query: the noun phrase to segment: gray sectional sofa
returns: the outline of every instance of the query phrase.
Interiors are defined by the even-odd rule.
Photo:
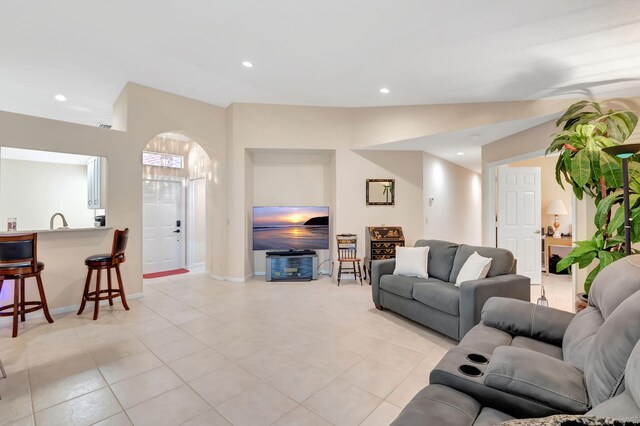
[[[627,421],[640,422],[640,269],[640,255],[633,255],[615,262],[603,270],[596,278],[591,288],[588,307],[577,315],[512,299],[494,298],[487,302],[482,313],[482,322],[467,333],[458,346],[451,349],[431,372],[429,385],[417,394],[396,419],[394,426],[426,425],[477,426],[491,426],[516,418],[536,418],[559,415],[611,417]]]
[[[417,240],[415,247],[429,246],[428,269],[429,278],[422,278],[394,275],[395,259],[372,261],[370,283],[371,281],[373,302],[378,309],[389,309],[459,341],[475,325],[479,322],[483,305],[490,297],[499,296],[530,301],[530,279],[516,274],[516,262],[512,253],[504,249],[473,246],[438,240]],[[492,261],[486,278],[477,280],[464,282],[457,288],[454,283],[467,258],[475,252],[484,257],[491,257]]]

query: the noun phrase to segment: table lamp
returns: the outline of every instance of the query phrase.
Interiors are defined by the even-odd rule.
[[[629,185],[628,162],[629,158],[640,151],[640,144],[623,144],[602,149],[603,151],[622,160],[623,194],[624,221],[625,237],[625,255],[631,255],[631,234],[630,217],[629,194]]]
[[[562,200],[552,200],[549,204],[544,214],[554,215],[554,221],[553,225],[555,229],[553,236],[555,238],[560,238],[561,236],[559,229],[560,224],[558,215],[568,215],[567,211]]]

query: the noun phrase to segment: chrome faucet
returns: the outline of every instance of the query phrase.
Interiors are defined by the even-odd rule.
[[[59,215],[62,219],[63,224],[62,228],[67,228],[69,227],[64,215],[62,213],[58,212],[54,214],[53,214],[50,220],[50,228],[51,230],[55,229],[53,227],[55,217]]]

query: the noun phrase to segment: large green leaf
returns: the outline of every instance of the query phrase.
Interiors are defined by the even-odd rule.
[[[596,128],[598,134],[604,134],[607,130],[607,124],[604,122],[597,122],[593,124]]]
[[[596,213],[594,218],[594,222],[597,228],[599,229],[605,226],[608,214],[612,207],[615,203],[619,202],[623,195],[622,190],[618,190],[603,199],[599,202],[596,208]]]
[[[625,237],[620,235],[616,235],[618,236],[608,238],[605,245],[605,249],[609,249],[625,242]]]
[[[577,186],[582,187],[586,185],[591,175],[591,165],[587,151],[584,149],[576,153],[572,160],[572,164],[571,173],[575,182]]]
[[[610,234],[619,228],[623,226],[624,222],[624,206],[625,205],[621,204],[613,215],[611,219],[608,227],[608,231]],[[640,197],[640,194],[630,194],[629,198],[629,202],[630,206],[634,206]]]
[[[575,185],[571,188],[573,188],[573,192],[575,196],[578,200],[582,200],[584,192],[582,188]]]
[[[618,160],[612,156],[602,151],[601,152],[600,161],[600,165],[602,173],[608,186],[616,189],[622,187],[622,175],[621,166]]]
[[[560,260],[556,266],[557,273],[564,270],[571,266],[572,264],[577,263],[576,259],[572,257],[566,256],[566,257]]]
[[[546,154],[548,154],[562,149],[566,143],[566,139],[558,137],[556,137],[547,149],[545,153]]]
[[[584,287],[585,291],[588,295],[591,286],[594,279],[600,271],[600,266],[598,266],[592,270],[587,276],[585,280]]]
[[[592,124],[581,124],[576,126],[576,131],[578,135],[579,135],[581,140],[585,140],[593,135],[596,129],[596,126]]]
[[[582,269],[590,265],[593,261],[598,253],[596,251],[592,251],[583,255],[576,259],[579,268]]]
[[[637,207],[631,210],[631,224],[632,242],[636,242],[640,241],[640,207]]]
[[[624,209],[622,205],[620,205],[612,216],[607,229],[610,234],[612,234],[620,227],[624,224]]]
[[[591,164],[591,174],[595,177],[596,181],[598,177],[601,176],[600,159],[600,150],[597,146],[594,140],[590,139],[586,145],[586,152]]]
[[[556,125],[557,126],[571,118],[575,114],[586,106],[592,103],[589,101],[583,100],[585,101],[580,101],[571,105],[563,115],[557,120]]]
[[[608,251],[602,251],[598,252],[598,257],[600,261],[599,266],[600,264],[600,269],[602,270],[610,264],[614,262],[614,256]]]
[[[626,138],[625,134],[628,130],[623,120],[616,116],[609,116],[607,122],[607,135],[611,138],[617,141],[623,142]]]
[[[626,125],[629,130],[629,134],[633,133],[637,125],[638,121],[638,117],[634,112],[630,111],[624,111],[620,114],[620,118],[625,121]]]
[[[571,252],[566,256],[570,257],[577,258],[585,254],[598,251],[598,247],[596,247],[591,241],[591,244],[574,247]]]
[[[562,170],[564,163],[562,156],[559,156],[557,161],[556,162],[555,171],[555,175],[556,181],[564,191],[564,185],[562,179]]]
[[[601,148],[612,147],[610,146],[620,145],[620,144],[616,139],[599,135],[593,138],[594,142],[595,140]]]
[[[637,117],[632,112],[629,116],[630,111],[616,111],[607,115],[608,132],[609,136],[618,140],[622,143],[631,135],[637,123]],[[612,134],[613,130],[617,137]]]

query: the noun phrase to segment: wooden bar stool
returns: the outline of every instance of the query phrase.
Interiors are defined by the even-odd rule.
[[[42,309],[45,317],[50,324],[54,322],[49,313],[41,277],[41,273],[45,265],[37,260],[37,233],[9,235],[0,236],[0,292],[5,280],[14,280],[14,303],[0,307],[0,316],[13,316],[13,326],[12,337],[16,337],[18,333],[18,315],[23,323],[25,320],[25,314]],[[25,279],[35,277],[41,301],[25,301]],[[4,312],[10,309],[12,312]]]
[[[339,267],[337,275],[338,287],[340,284],[342,273],[353,273],[354,279],[355,280],[359,279],[362,287],[362,272],[360,264],[361,259],[357,257],[357,235],[353,234],[336,234],[337,241],[338,257]],[[351,266],[344,265],[342,264],[349,264],[350,262]]]
[[[122,281],[119,265],[125,262],[125,251],[127,244],[129,231],[127,227],[125,230],[115,230],[111,253],[95,255],[90,256],[85,259],[85,263],[88,268],[88,272],[84,289],[82,301],[77,315],[82,314],[88,300],[95,302],[93,320],[98,319],[99,309],[99,304],[101,300],[109,300],[109,304],[113,307],[113,299],[117,297],[121,297],[124,308],[129,310]],[[108,289],[101,289],[101,270],[107,269],[107,277]],[[91,292],[89,290],[92,274],[95,269],[97,271],[96,290]],[[118,283],[118,289],[112,289],[111,269],[115,269]],[[107,294],[102,297],[101,294]]]

